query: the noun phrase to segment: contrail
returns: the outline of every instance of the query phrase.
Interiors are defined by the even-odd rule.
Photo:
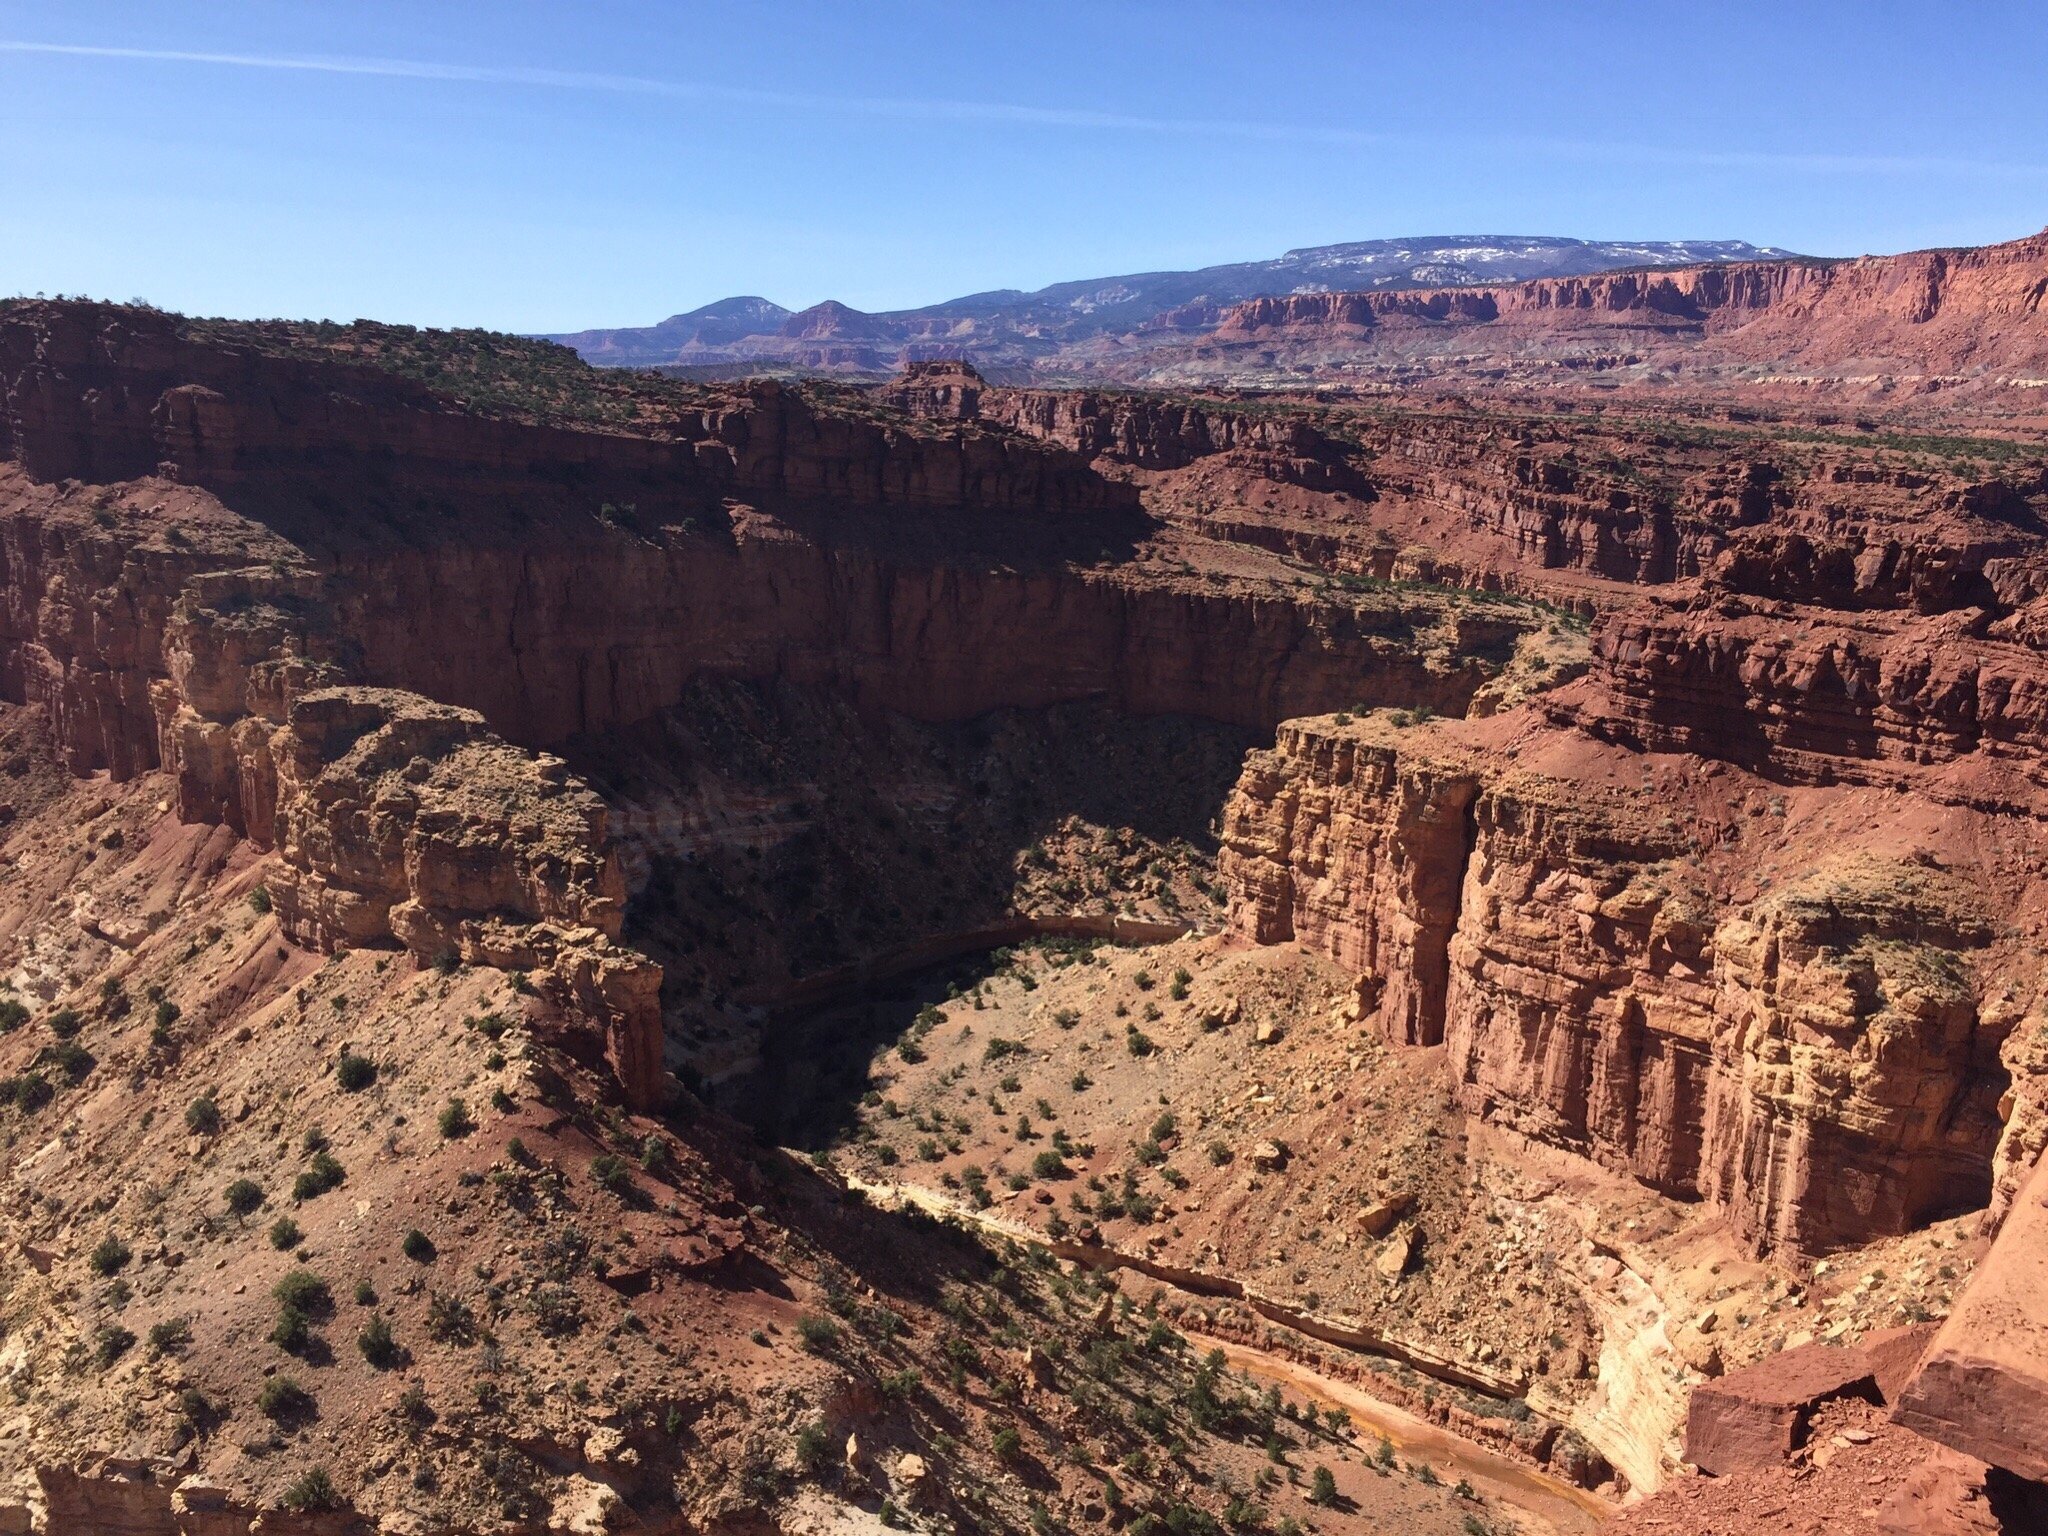
[[[1692,167],[1883,175],[1948,174],[1998,178],[2048,178],[2048,165],[1921,156],[1877,156],[1795,151],[1709,151],[1596,141],[1498,136],[1438,135],[1220,119],[1183,119],[1003,102],[814,94],[606,73],[517,66],[481,66],[397,58],[281,55],[69,44],[0,39],[0,53],[557,89],[833,112],[903,119],[1003,123],[1061,129],[1094,129],[1165,135],[1204,135],[1283,143],[1362,147],[1439,148],[1452,144],[1492,152],[1534,152],[1564,157]]]

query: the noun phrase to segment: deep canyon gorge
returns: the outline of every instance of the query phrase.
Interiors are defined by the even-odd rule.
[[[83,300],[0,302],[0,1384],[0,1532],[963,1530],[1724,1530],[1776,1499],[1806,1512],[1851,1499],[1869,1531],[2033,1529],[2048,1472],[2048,918],[2048,425],[2039,408],[2048,242],[1978,251],[1580,276],[1488,289],[1293,296],[1162,318],[1141,387],[992,377],[938,355],[883,379],[716,379],[594,368],[546,341],[390,326],[211,321]],[[1281,377],[1350,347],[1339,388]]]

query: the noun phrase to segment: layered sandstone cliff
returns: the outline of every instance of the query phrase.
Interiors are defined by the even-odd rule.
[[[1774,371],[1865,388],[1877,377],[2031,386],[2048,367],[2048,314],[2042,282],[2048,271],[2048,233],[1997,245],[1835,261],[1802,259],[1538,279],[1505,287],[1354,293],[1302,293],[1169,311],[1151,325],[1156,344],[1118,367],[1163,375],[1236,374],[1311,360],[1334,369],[1424,361],[1453,374],[1517,364],[1603,370],[1648,364],[1747,382]]]
[[[290,933],[325,948],[398,941],[423,963],[447,954],[525,969],[598,1024],[630,1101],[650,1104],[660,1092],[659,968],[617,945],[624,895],[604,806],[554,759],[527,755],[656,718],[707,676],[828,687],[858,704],[936,721],[1091,698],[1136,713],[1180,712],[1252,727],[1356,698],[1462,713],[1543,615],[1454,604],[1430,593],[1375,593],[1338,601],[1272,579],[1207,581],[1129,558],[1145,525],[1131,488],[1100,476],[1078,452],[1005,427],[877,419],[778,387],[566,397],[525,351],[426,350],[411,332],[358,334],[367,362],[300,329],[202,326],[110,307],[28,305],[0,317],[10,466],[0,467],[0,692],[43,708],[74,772],[170,770],[182,815],[223,824],[284,859],[274,898]]]
[[[1772,888],[1735,901],[1691,814],[1683,823],[1579,744],[1578,779],[1501,761],[1541,753],[1541,743],[1480,740],[1458,727],[1400,727],[1380,719],[1290,723],[1272,752],[1253,755],[1227,814],[1223,865],[1239,930],[1260,943],[1295,937],[1356,969],[1378,1028],[1393,1041],[1444,1043],[1459,1100],[1479,1115],[1617,1167],[1670,1194],[1715,1200],[1757,1248],[1805,1255],[1899,1231],[1988,1199],[2005,1074],[1997,1054],[2007,1026],[1980,1008],[1993,929],[1968,881],[1935,867],[1843,852]],[[1721,805],[1751,793],[1723,775],[1707,792]],[[1702,786],[1678,778],[1665,790],[1691,798]]]

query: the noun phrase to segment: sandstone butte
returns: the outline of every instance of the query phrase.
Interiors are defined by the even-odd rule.
[[[2039,366],[2048,244],[2007,246],[1840,265],[1749,265],[1432,294],[1301,296],[1161,322],[1216,347],[1624,324],[1722,361],[1678,415],[1667,385],[1465,381],[1410,396],[1012,388],[938,361],[877,386],[608,375],[549,345],[477,333],[203,321],[81,301],[0,304],[0,935],[9,969],[0,1025],[0,1365],[18,1410],[0,1444],[0,1531],[850,1530],[848,1510],[960,1531],[1293,1519],[1333,1530],[1589,1529],[1770,1530],[1769,1502],[1868,1481],[1847,1529],[2036,1530],[2048,1372],[2048,930],[2048,452],[2001,380]],[[1216,1373],[1203,1336],[1397,1404],[1471,1455],[1475,1489]],[[1922,369],[1970,375],[1970,389],[1730,394],[1735,363],[1822,375],[1913,336]],[[1581,1222],[1531,1271],[1448,1264],[1449,1224],[1504,1210]],[[1343,1184],[1385,1105],[1438,1129],[1385,1189]],[[893,1019],[877,1000],[951,953],[1044,941]],[[1161,1114],[1181,1060],[1213,1100]],[[1304,1503],[1318,1463],[1335,1467],[1336,1506]],[[1263,1478],[1268,1437],[1304,1484]]]

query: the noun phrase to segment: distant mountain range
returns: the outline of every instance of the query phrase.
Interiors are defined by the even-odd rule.
[[[1032,292],[995,289],[916,309],[868,313],[831,300],[795,313],[756,295],[728,298],[650,325],[553,335],[595,364],[725,371],[753,366],[824,371],[884,372],[921,358],[961,355],[996,373],[1056,367],[1062,349],[1146,330],[1168,312],[1195,306],[1225,307],[1265,296],[1467,287],[1640,268],[1783,259],[1794,253],[1740,241],[1606,242],[1530,236],[1431,236],[1303,248],[1273,259],[1190,270],[1151,272],[1060,283]]]

